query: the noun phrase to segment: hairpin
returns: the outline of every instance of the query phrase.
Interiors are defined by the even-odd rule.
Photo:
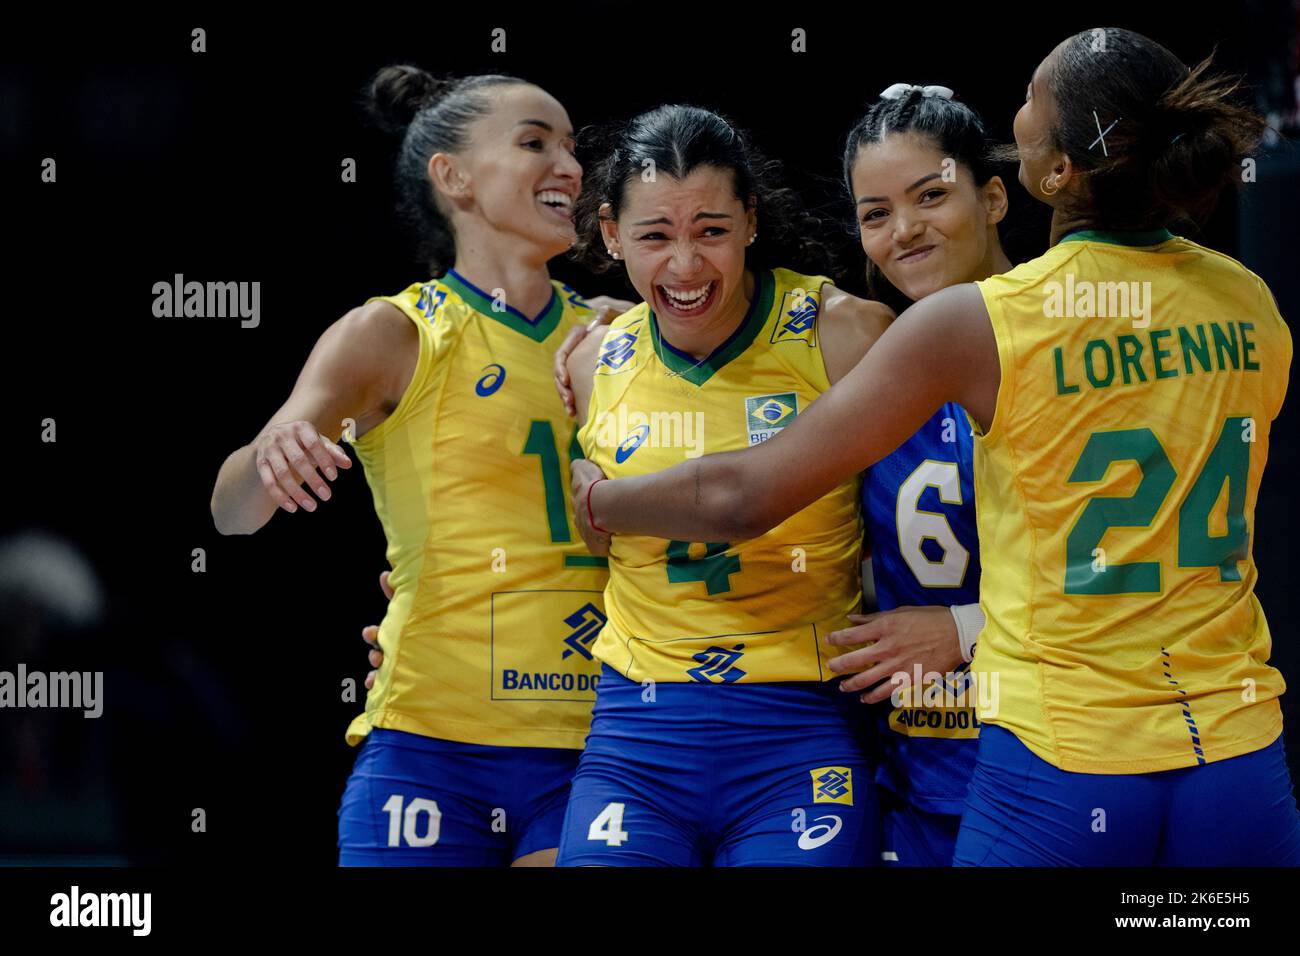
[[[881,98],[895,100],[903,98],[906,94],[912,91],[920,91],[923,97],[931,97],[936,96],[946,99],[951,100],[954,94],[952,89],[939,85],[920,86],[903,83],[895,83],[879,94]]]

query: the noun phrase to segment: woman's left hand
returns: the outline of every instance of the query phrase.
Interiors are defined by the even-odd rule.
[[[576,326],[570,330],[553,358],[553,374],[557,390],[570,417],[576,417],[577,411],[567,368],[568,357],[587,335],[608,324],[619,315],[635,307],[634,303],[605,296],[599,296],[586,300],[587,304],[596,311],[595,317],[584,326]]]
[[[896,688],[900,691],[911,684],[915,668],[919,666],[922,674],[952,672],[963,663],[956,623],[948,606],[904,607],[866,615],[850,614],[849,619],[855,626],[830,633],[827,641],[833,645],[847,647],[870,644],[829,660],[829,667],[834,673],[854,675],[841,682],[840,689],[846,693],[872,688],[860,696],[863,703],[876,703],[888,699]]]

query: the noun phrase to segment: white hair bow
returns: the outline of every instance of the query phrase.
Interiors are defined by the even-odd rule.
[[[952,89],[942,86],[932,85],[923,87],[904,83],[895,83],[880,93],[880,97],[893,100],[900,99],[912,91],[920,91],[924,97],[938,96],[942,98],[951,100],[954,94]]]

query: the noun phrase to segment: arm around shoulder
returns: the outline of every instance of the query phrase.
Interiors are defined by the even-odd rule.
[[[986,427],[997,399],[999,367],[997,345],[981,295],[973,285],[954,286],[927,297],[901,315],[846,375],[770,440],[742,450],[709,455],[659,472],[602,483],[590,495],[596,524],[612,532],[706,541],[741,540],[759,536],[895,449],[947,401],[959,401]]]

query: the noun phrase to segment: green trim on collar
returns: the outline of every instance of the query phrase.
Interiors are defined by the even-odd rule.
[[[770,270],[755,270],[755,289],[747,314],[735,331],[705,359],[698,363],[662,339],[653,309],[649,310],[651,334],[655,352],[665,366],[693,385],[702,385],[715,373],[746,350],[762,328],[770,312],[774,296],[775,279]]]
[[[439,281],[453,290],[470,306],[481,314],[496,321],[537,342],[542,342],[555,330],[563,312],[563,305],[553,286],[551,297],[547,305],[535,319],[529,319],[518,310],[507,304],[504,311],[494,307],[495,300],[484,292],[471,284],[452,270],[448,271]]]
[[[1137,247],[1154,246],[1175,238],[1173,233],[1166,228],[1144,231],[1094,230],[1076,230],[1062,237],[1059,241],[1090,241]]]

